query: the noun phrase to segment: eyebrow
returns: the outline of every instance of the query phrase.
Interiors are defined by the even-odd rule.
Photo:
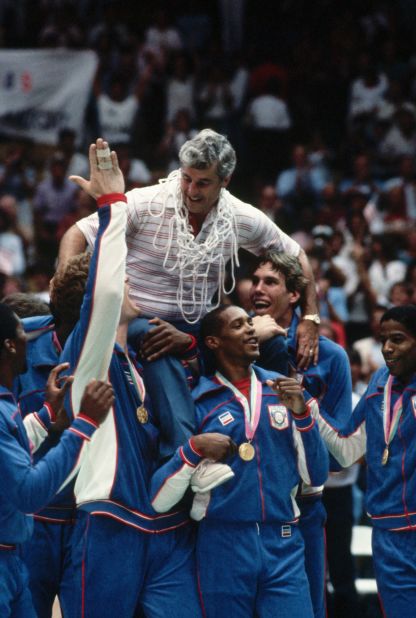
[[[195,180],[195,182],[211,182],[214,180],[212,179],[207,177],[203,177]],[[184,176],[192,180],[192,178],[190,175],[183,171],[181,171],[183,177]]]

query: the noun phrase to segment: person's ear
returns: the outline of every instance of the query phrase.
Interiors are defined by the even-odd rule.
[[[218,348],[220,344],[220,340],[218,337],[214,336],[207,336],[204,341],[206,345],[209,349],[214,350],[218,349]]]
[[[223,179],[221,184],[223,188],[226,188],[228,185],[231,179],[231,175],[230,175]]]
[[[291,305],[295,305],[298,301],[300,297],[300,293],[297,291],[293,292],[291,292],[290,295],[289,301]]]

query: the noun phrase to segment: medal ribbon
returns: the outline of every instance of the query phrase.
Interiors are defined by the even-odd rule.
[[[386,447],[388,447],[396,434],[399,422],[403,409],[403,393],[394,405],[392,414],[391,411],[391,396],[393,380],[393,376],[390,375],[384,388],[383,404],[384,408],[383,412],[384,414],[383,419],[384,435]]]
[[[142,404],[144,403],[146,394],[144,383],[141,377],[127,355],[126,357],[129,367],[131,377],[138,393]]]
[[[217,371],[215,375],[218,381],[229,388],[234,394],[236,398],[243,407],[245,416],[245,434],[248,441],[252,440],[255,434],[260,418],[262,398],[262,383],[257,380],[254,370],[251,368],[250,397],[250,404],[244,395],[230,382],[219,372]]]

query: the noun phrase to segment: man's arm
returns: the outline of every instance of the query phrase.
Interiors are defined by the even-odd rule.
[[[207,433],[194,436],[188,440],[186,444],[178,448],[176,452],[152,477],[150,494],[153,509],[157,512],[166,512],[181,500],[190,484],[192,475],[203,457],[213,461],[220,461],[237,452],[237,447],[230,437],[219,433]]]
[[[324,411],[320,412],[317,418],[320,433],[329,451],[343,467],[348,467],[359,460],[366,452],[366,426],[364,412],[365,398],[363,397],[353,412],[350,422],[343,429],[338,431],[332,426],[330,417],[326,416]]]
[[[305,401],[305,394],[297,379],[290,377],[279,378],[275,380],[268,380],[267,384],[276,391],[281,402],[291,411],[294,424],[294,444],[297,454],[299,474],[302,480],[309,485],[316,486],[322,485],[327,479],[329,470],[327,450],[321,437],[313,415],[313,408],[319,408],[315,400],[311,398]]]
[[[91,145],[89,153],[90,171],[90,180],[75,175],[68,177],[74,182],[83,190],[95,199],[103,195],[117,192],[124,193],[125,186],[123,176],[119,168],[117,158],[114,152],[106,158],[112,161],[112,167],[105,169],[99,169],[97,156],[100,150],[102,152],[108,148],[108,143],[99,138],[96,143]],[[64,267],[69,258],[86,250],[87,243],[84,235],[75,223],[64,235],[61,241],[58,258],[58,268],[60,269]]]
[[[81,397],[85,387],[91,379],[106,379],[112,355],[124,292],[126,247],[125,239],[126,209],[124,194],[124,179],[118,164],[116,154],[111,152],[112,168],[100,169],[97,164],[97,151],[108,152],[108,144],[99,138],[96,144],[91,144],[89,153],[91,177],[89,181],[79,177],[70,177],[99,202],[99,228],[90,265],[87,283],[78,323],[66,344],[61,358],[70,362],[71,369],[74,373],[74,381],[71,388],[71,400],[69,408],[74,415],[78,414]]]
[[[13,504],[19,511],[26,513],[34,513],[46,505],[52,498],[66,477],[75,467],[84,448],[85,443],[89,442],[96,429],[105,418],[114,401],[113,390],[110,385],[93,380],[86,388],[82,398],[82,413],[73,422],[70,428],[64,432],[59,444],[48,452],[34,467],[32,464],[30,454],[23,448],[16,438],[15,434],[3,420],[0,421],[0,472],[3,488],[7,488],[7,500]]]
[[[299,369],[307,369],[312,361],[316,365],[318,361],[319,343],[319,325],[315,324],[312,320],[301,319],[298,326],[297,333],[297,357],[296,361]],[[304,275],[307,280],[307,284],[301,299],[302,316],[309,315],[315,315],[319,313],[315,281],[311,266],[305,252],[301,249],[298,257]]]
[[[77,225],[75,224],[68,229],[62,238],[60,244],[58,258],[58,270],[61,270],[67,265],[68,259],[85,251],[87,244],[85,237]]]

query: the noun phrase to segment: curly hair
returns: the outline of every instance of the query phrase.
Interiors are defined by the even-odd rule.
[[[86,252],[69,258],[67,265],[62,271],[58,270],[55,274],[52,280],[51,291],[51,299],[50,306],[57,325],[63,324],[68,328],[72,329],[79,319],[81,307],[85,291],[91,258],[91,254]]]
[[[233,173],[236,163],[236,156],[235,151],[226,137],[210,129],[203,129],[192,139],[184,143],[179,152],[179,158],[181,165],[201,170],[209,168],[213,163],[217,163],[216,173],[222,180],[228,177]]]

